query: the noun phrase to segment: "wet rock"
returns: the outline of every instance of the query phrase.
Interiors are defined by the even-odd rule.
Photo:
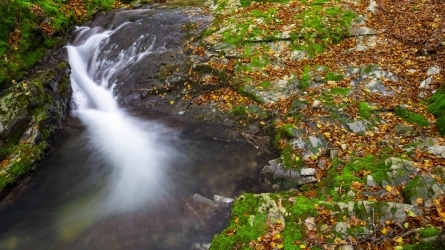
[[[216,206],[215,202],[212,200],[197,193],[195,193],[192,197],[193,201],[201,203],[212,206]]]
[[[213,198],[213,200],[215,203],[230,204],[234,202],[234,199],[232,198],[222,196],[218,195],[214,195]]]
[[[275,159],[275,160],[268,161],[270,165],[268,165],[263,168],[261,173],[266,175],[270,175],[276,178],[283,178],[295,180],[300,178],[301,176],[299,172],[292,170],[285,169],[283,165],[279,162],[279,159]]]
[[[189,249],[192,250],[206,250],[210,249],[210,247],[211,243],[205,243],[199,242],[201,243],[197,243],[193,244],[193,246]]]

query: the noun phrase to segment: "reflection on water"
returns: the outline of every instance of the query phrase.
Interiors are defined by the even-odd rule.
[[[101,195],[113,173],[104,159],[84,146],[87,140],[85,128],[75,119],[71,118],[54,150],[34,175],[20,199],[0,212],[0,249],[190,249],[193,244],[199,242],[210,242],[213,235],[224,228],[224,222],[229,213],[229,208],[191,199],[195,192],[210,198],[215,194],[234,197],[245,191],[257,191],[253,185],[258,179],[259,170],[266,162],[262,160],[263,152],[244,142],[230,142],[212,139],[213,133],[224,133],[227,129],[219,126],[202,124],[181,124],[180,142],[172,142],[177,151],[187,157],[175,159],[169,172],[168,181],[174,183],[177,188],[163,199],[159,199],[156,203],[147,205],[138,210],[111,214],[102,212]]]

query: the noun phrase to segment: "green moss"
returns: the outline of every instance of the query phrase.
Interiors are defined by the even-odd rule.
[[[422,228],[424,229],[420,229],[417,233],[418,233],[420,237],[425,238],[437,236],[441,233],[441,230],[438,228]]]
[[[428,100],[429,105],[427,111],[435,115],[437,117],[436,124],[438,131],[442,136],[445,136],[445,87],[442,86],[441,88],[437,90],[435,94]]]
[[[328,173],[328,178],[324,179],[322,185],[322,192],[329,192],[333,199],[337,201],[345,201],[345,199],[350,199],[346,195],[350,189],[350,187],[353,182],[366,183],[366,177],[361,178],[357,175],[362,170],[371,172],[369,173],[377,183],[379,183],[384,180],[387,180],[387,173],[389,169],[389,166],[386,166],[383,159],[385,157],[379,158],[372,155],[368,155],[364,157],[352,159],[350,162],[343,167],[340,173],[338,172],[337,167],[331,167]],[[342,165],[338,162],[335,162],[335,165]],[[341,187],[341,193],[339,190]]]
[[[233,115],[238,116],[245,116],[247,115],[247,111],[246,106],[242,105],[238,106],[237,105],[234,109],[233,107],[232,113]]]
[[[414,123],[422,127],[426,127],[430,125],[429,121],[422,115],[409,110],[400,106],[398,106],[394,109],[394,113],[406,121],[410,123]]]
[[[287,144],[284,148],[280,150],[280,159],[283,164],[285,168],[300,168],[304,166],[304,162],[302,160],[300,155],[294,150],[292,146]]]
[[[8,155],[12,158],[4,160],[7,161],[6,165],[0,173],[0,190],[6,186],[13,183],[20,177],[31,170],[35,168],[35,163],[41,159],[41,154],[46,146],[46,143],[43,142],[36,145],[26,144],[15,145],[6,147],[1,150],[1,155]]]
[[[341,95],[345,96],[348,95],[351,90],[350,88],[344,87],[339,87],[337,88],[333,88],[329,91],[333,94],[336,95]]]
[[[402,191],[402,195],[404,198],[404,200],[410,202],[412,198],[417,196],[417,193],[416,188],[419,187],[423,187],[425,184],[422,180],[421,176],[416,176],[415,179],[412,180],[407,183],[404,187]]]
[[[309,87],[311,78],[310,73],[311,67],[308,65],[307,64],[304,68],[303,73],[301,76],[300,80],[300,84],[299,86],[300,90],[304,91],[305,90]]]
[[[437,240],[429,242],[424,242],[422,241],[417,244],[412,245],[408,245],[404,246],[403,247],[404,250],[420,250],[445,249],[445,239],[441,238],[438,238]]]
[[[372,114],[372,108],[367,104],[369,103],[363,102],[359,102],[358,107],[358,111],[361,117],[368,120],[369,119],[371,118]]]
[[[36,1],[22,0],[8,1],[8,4],[0,4],[0,14],[2,17],[0,21],[0,53],[0,85],[9,84],[14,80],[16,81],[20,80],[28,69],[32,67],[43,58],[46,50],[64,43],[66,33],[76,24],[86,20],[83,18],[75,19],[75,9],[70,7],[68,1],[60,1],[40,0]],[[95,0],[91,1],[85,1],[88,10],[89,18],[100,9],[109,9],[114,5],[114,0]],[[44,20],[49,20],[49,24],[53,27],[55,33],[49,34],[44,33],[39,26]],[[37,6],[43,10],[43,14],[37,16],[32,13],[31,9]],[[8,39],[13,31],[18,32],[15,41],[8,43]]]
[[[277,148],[281,147],[280,146],[280,141],[283,139],[289,139],[293,138],[295,126],[292,124],[286,124],[276,129],[275,133],[274,146]]]
[[[254,2],[263,3],[270,3],[274,2],[283,3],[287,3],[290,1],[288,0],[257,0]],[[250,5],[254,0],[240,0],[241,5],[242,7],[246,7]]]
[[[259,213],[258,209],[261,204],[262,199],[254,194],[245,193],[238,198],[233,205],[231,219],[228,228],[221,233],[214,236],[210,249],[220,250],[221,249],[245,249],[249,247],[249,242],[256,239],[267,231],[266,216],[268,215]],[[235,232],[233,234],[228,232]]]
[[[337,6],[333,7],[327,7],[323,6],[324,1],[320,1],[319,3],[306,7],[304,11],[296,16],[295,18],[302,20],[300,31],[295,32],[298,36],[302,36],[305,42],[299,44],[300,48],[307,52],[311,56],[324,51],[327,46],[332,43],[339,43],[347,34],[352,21],[356,16],[353,12],[344,10],[340,7]]]

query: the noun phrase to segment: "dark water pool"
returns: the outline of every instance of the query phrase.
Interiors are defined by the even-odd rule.
[[[158,122],[179,132],[177,139],[169,142],[182,154],[171,165],[166,185],[173,187],[167,195],[134,211],[115,213],[104,212],[101,202],[101,191],[107,183],[112,172],[102,158],[98,156],[86,146],[89,140],[81,123],[75,118],[69,118],[62,134],[54,145],[54,149],[33,174],[31,179],[17,192],[12,194],[13,199],[5,197],[2,202],[0,214],[0,249],[165,249],[192,249],[195,243],[210,242],[213,235],[223,229],[230,212],[229,206],[216,205],[202,198],[192,199],[195,193],[211,199],[215,194],[230,197],[234,197],[246,191],[258,192],[261,188],[257,186],[260,170],[270,156],[266,152],[247,143],[240,137],[234,137],[238,132],[232,128],[211,124],[188,123],[175,118],[158,117]],[[157,190],[144,190],[148,192],[157,192]]]

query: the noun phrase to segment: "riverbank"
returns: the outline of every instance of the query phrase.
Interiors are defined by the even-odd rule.
[[[236,200],[229,228],[214,238],[211,248],[222,249],[251,247],[257,249],[292,249],[338,247],[388,247],[397,249],[430,246],[443,243],[423,241],[424,237],[437,236],[444,221],[442,196],[445,190],[443,183],[444,148],[443,125],[434,115],[441,115],[443,108],[440,88],[444,78],[444,43],[442,21],[443,4],[412,2],[394,6],[391,2],[358,1],[352,2],[308,1],[285,1],[281,3],[258,3],[247,1],[209,1],[206,10],[216,16],[197,44],[193,39],[188,46],[194,52],[196,73],[201,84],[211,90],[192,97],[191,104],[213,106],[213,113],[234,118],[239,128],[255,126],[265,131],[273,130],[275,135],[274,144],[281,156],[263,169],[265,180],[278,193],[257,195],[246,194]],[[434,231],[433,235],[418,233],[423,230]],[[207,73],[203,75],[201,68],[207,68]]]

